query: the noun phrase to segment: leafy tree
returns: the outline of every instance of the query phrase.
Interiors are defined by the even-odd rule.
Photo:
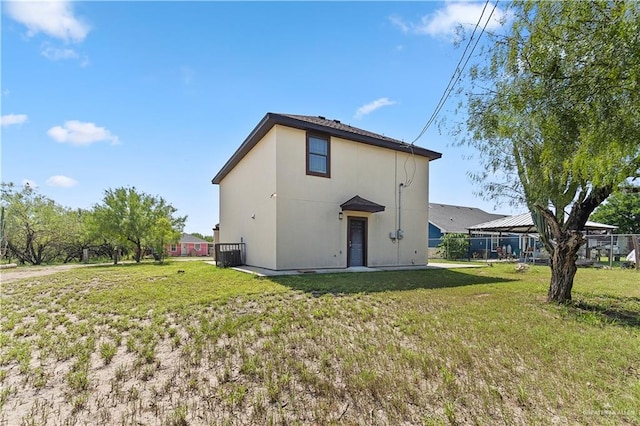
[[[171,235],[167,230],[167,225],[179,235],[184,226],[187,217],[173,217],[177,210],[161,197],[149,195],[143,192],[138,192],[135,187],[125,188],[109,189],[105,191],[103,203],[94,207],[94,218],[96,227],[106,240],[115,245],[133,246],[135,261],[139,263],[147,247],[152,248],[160,240]]]
[[[65,219],[65,228],[69,237],[65,242],[63,248],[64,264],[75,259],[82,262],[84,249],[88,251],[90,257],[112,257],[113,253],[113,247],[98,234],[93,219],[94,214],[92,210],[79,209],[75,210],[69,210]]]
[[[7,252],[7,237],[5,229],[5,206],[0,206],[0,258],[4,258]]]
[[[166,245],[170,243],[174,243],[178,241],[181,234],[180,230],[174,228],[168,217],[159,217],[155,222],[150,236],[151,246],[156,257],[161,263],[163,262],[168,253],[167,250]]]
[[[64,244],[70,239],[65,226],[68,210],[38,192],[27,184],[19,191],[13,183],[2,183],[1,192],[1,198],[5,208],[5,233],[9,255],[17,258],[20,263],[26,263],[38,265],[56,260],[63,253]]]
[[[466,94],[467,120],[458,128],[463,136],[461,143],[475,147],[480,155],[481,171],[471,174],[481,185],[481,193],[487,198],[507,197],[515,204],[525,203],[532,215],[541,239],[550,255],[551,279],[547,300],[560,303],[570,300],[576,268],[577,251],[585,241],[581,231],[592,212],[625,180],[640,175],[640,4],[634,1],[551,2],[526,0],[512,3],[509,15],[512,21],[505,35],[495,35],[487,53],[479,56],[488,60],[472,68]]]
[[[625,185],[611,195],[604,204],[600,205],[591,216],[591,220],[618,226],[617,232],[623,234],[640,234],[640,187]]]
[[[468,253],[470,245],[469,237],[467,234],[457,233],[448,233],[441,238],[441,242],[438,246],[438,251],[440,255],[449,260],[454,260],[468,257]]]

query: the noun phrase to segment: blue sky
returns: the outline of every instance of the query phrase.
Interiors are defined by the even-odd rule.
[[[71,2],[2,2],[1,102],[2,122],[2,181],[36,185],[39,191],[65,206],[87,208],[102,201],[104,189],[131,185],[149,194],[162,196],[188,218],[185,231],[209,234],[218,220],[218,189],[210,181],[266,112],[323,116],[409,142],[417,136],[439,100],[463,51],[454,45],[456,25],[475,25],[484,3],[464,2]],[[451,146],[451,138],[433,126],[416,144],[443,153],[443,158],[431,163],[430,202],[474,206],[493,212],[494,204],[477,198],[465,172],[477,167],[473,160],[462,159],[474,152]],[[451,99],[440,114],[451,117],[456,101]]]

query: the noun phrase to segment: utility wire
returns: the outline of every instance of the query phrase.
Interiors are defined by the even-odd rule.
[[[497,7],[499,0],[496,1],[490,14],[476,39],[471,51],[465,61],[465,56],[474,38],[476,31],[480,25],[486,9],[489,3],[489,0],[487,0],[484,5],[482,12],[457,65],[434,111],[424,126],[419,134],[411,143],[412,146],[423,136],[431,125],[435,120],[440,111],[443,107],[455,86],[460,79],[464,70],[475,50],[478,44],[480,39],[493,15]],[[464,60],[464,63],[461,68],[460,66]]]
[[[469,54],[465,60],[465,56],[474,39],[477,30],[488,6],[489,0],[484,3],[483,9],[458,63],[434,111],[418,136],[413,140],[409,146],[411,153],[405,160],[404,164],[405,178],[404,188],[408,188],[411,184],[415,175],[416,169],[413,147],[416,141],[420,139],[434,121],[440,111],[444,106],[455,86],[461,77],[464,70],[469,61],[497,6],[499,0],[497,0],[478,37]],[[409,175],[407,168],[407,163],[410,158],[413,160],[413,167],[411,179]],[[460,67],[464,59],[465,63],[461,67]]]

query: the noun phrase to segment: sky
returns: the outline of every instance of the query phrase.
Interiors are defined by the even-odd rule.
[[[105,189],[131,186],[150,195],[159,195],[179,210],[177,215],[188,215],[185,231],[211,235],[218,218],[218,187],[210,181],[267,112],[322,116],[411,143],[416,138],[434,110],[457,65],[465,46],[456,46],[456,27],[471,29],[478,21],[484,2],[88,2],[49,1],[45,3],[1,1],[1,180],[19,185],[28,183],[63,206],[88,209],[102,201]],[[479,187],[468,179],[467,172],[478,168],[472,149],[456,147],[451,135],[433,125],[415,144],[444,154],[430,165],[430,202],[478,207],[492,213],[497,205],[473,195]],[[450,99],[437,117],[451,123],[461,118],[453,113],[458,101]],[[496,30],[500,24],[492,19],[486,28]],[[493,18],[500,18],[504,12],[498,5]],[[504,205],[497,212],[513,213]]]

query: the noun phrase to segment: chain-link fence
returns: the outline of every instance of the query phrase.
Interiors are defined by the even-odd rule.
[[[428,248],[428,259],[465,260],[510,260],[543,264],[548,263],[549,255],[537,235],[523,235],[511,234],[476,236],[458,234],[454,235],[445,235],[438,239],[430,238]],[[613,234],[609,235],[585,235],[586,242],[580,249],[578,253],[579,262],[596,263],[609,266],[632,267],[635,260],[634,251],[634,238],[637,240],[635,244],[640,245],[640,234]]]

